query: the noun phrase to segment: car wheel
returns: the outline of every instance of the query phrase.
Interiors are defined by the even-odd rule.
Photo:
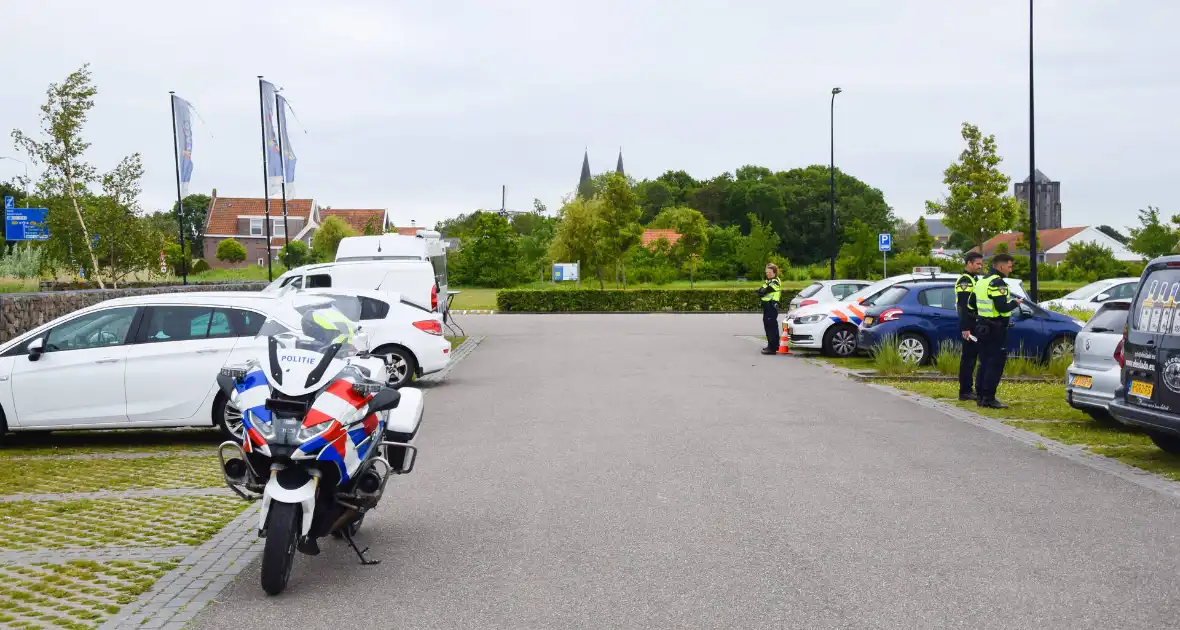
[[[924,365],[930,357],[930,351],[929,344],[924,337],[911,333],[906,333],[901,336],[898,342],[898,352],[902,359],[908,363],[916,365]]]
[[[408,384],[416,374],[418,366],[415,355],[405,348],[400,346],[390,346],[373,351],[373,355],[381,357],[385,361],[388,373],[388,383],[391,388],[400,388]]]
[[[240,444],[243,436],[243,412],[232,404],[224,393],[219,392],[214,402],[212,411],[214,423],[226,438]]]
[[[1051,342],[1046,349],[1044,358],[1045,362],[1050,362],[1056,359],[1065,359],[1073,356],[1074,352],[1074,348],[1073,339],[1066,337],[1059,337]]]
[[[849,325],[844,324],[831,327],[825,335],[823,342],[823,351],[830,356],[841,357],[841,358],[850,356],[855,353],[857,346],[857,329]]]
[[[1180,455],[1180,437],[1168,434],[1156,433],[1154,432],[1149,434],[1150,439],[1162,450],[1170,454]]]

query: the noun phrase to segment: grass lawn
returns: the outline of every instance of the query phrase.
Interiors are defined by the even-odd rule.
[[[998,398],[1011,407],[1005,410],[981,409],[973,402],[958,402],[958,381],[880,381],[886,385],[916,393],[974,411],[986,416],[999,419],[1073,421],[1089,421],[1089,415],[1068,406],[1065,400],[1063,383],[1024,383],[1002,382],[998,392]]]
[[[115,453],[157,453],[164,454],[178,452],[211,454],[217,445],[225,440],[219,431],[211,429],[158,429],[107,431],[84,431],[41,433],[10,433],[0,440],[0,460],[11,457],[106,454]]]
[[[451,349],[454,350],[463,344],[468,338],[464,336],[457,336],[448,338],[451,344]]]

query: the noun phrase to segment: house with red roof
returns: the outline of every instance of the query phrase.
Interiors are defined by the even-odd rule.
[[[1038,261],[1056,265],[1063,261],[1071,245],[1076,244],[1098,244],[1112,251],[1117,261],[1140,261],[1143,257],[1130,251],[1125,245],[1094,227],[1072,227],[1042,230],[1038,230]],[[992,257],[1001,244],[1005,244],[1010,254],[1028,255],[1027,249],[1018,250],[1016,246],[1022,235],[1018,232],[1010,232],[997,235],[988,240],[982,248],[976,247],[971,251],[981,251],[985,257]]]
[[[675,245],[681,237],[679,233],[672,229],[645,229],[641,238],[641,245],[646,248],[651,249],[658,241],[663,240],[667,241],[669,245]]]

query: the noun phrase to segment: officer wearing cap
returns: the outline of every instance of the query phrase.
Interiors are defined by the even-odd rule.
[[[978,252],[970,252],[965,255],[965,269],[956,282],[956,298],[960,333],[962,340],[962,350],[959,374],[960,389],[958,398],[962,401],[978,400],[974,385],[979,346],[973,334],[977,317],[974,297],[975,285],[983,266],[983,256]]]
[[[1002,376],[1006,359],[1006,344],[1010,315],[1024,302],[1021,298],[1012,299],[1005,280],[1012,271],[1014,258],[1004,252],[993,257],[991,268],[987,276],[975,283],[975,290],[977,321],[974,333],[979,340],[978,345],[979,370],[977,390],[978,406],[986,408],[1003,409],[1008,407],[996,399],[997,390]]]

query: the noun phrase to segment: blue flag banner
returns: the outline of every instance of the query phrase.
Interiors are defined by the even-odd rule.
[[[267,81],[260,80],[262,92],[262,103],[265,125],[264,134],[265,140],[264,157],[269,184],[269,194],[273,196],[279,193],[283,177],[283,163],[279,150],[277,137],[275,129],[276,117],[275,105],[276,101],[276,91],[274,85]]]
[[[278,109],[277,113],[283,153],[283,162],[288,199],[294,197],[295,170],[297,159],[289,138],[286,111],[288,107],[286,99],[280,95],[277,97]]]
[[[193,168],[192,156],[193,142],[193,131],[191,115],[191,104],[183,99],[173,95],[174,122],[176,131],[175,148],[179,170],[181,193],[182,198],[187,197]]]

